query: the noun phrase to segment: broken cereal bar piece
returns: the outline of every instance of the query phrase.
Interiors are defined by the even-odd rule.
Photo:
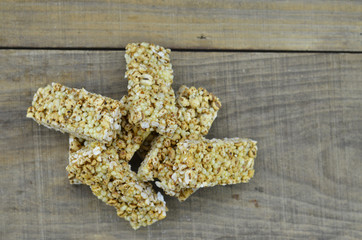
[[[34,97],[32,102],[32,106],[28,108],[27,117],[34,119],[38,123],[62,132],[66,132],[79,137],[89,140],[95,140],[103,142],[110,142],[115,138],[116,134],[121,128],[121,111],[122,103],[113,99],[96,94],[90,93],[84,89],[69,88],[57,83],[54,83],[43,88],[39,88]]]

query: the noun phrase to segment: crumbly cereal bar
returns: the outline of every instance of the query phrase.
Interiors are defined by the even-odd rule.
[[[176,144],[183,139],[200,139],[202,136],[207,134],[216,116],[221,104],[217,97],[203,88],[200,88],[181,86],[178,92],[178,96],[177,103],[178,111],[177,115],[178,119],[178,126],[173,137],[158,136],[151,144],[151,147],[145,146],[142,148],[149,148],[148,154],[147,154],[138,171],[138,177],[145,181],[151,181],[158,176],[158,170],[166,168],[171,170],[175,155]],[[179,200],[183,201],[197,189],[183,189],[174,194]]]
[[[128,220],[135,230],[141,226],[146,226],[165,218],[167,209],[165,202],[161,193],[155,193],[152,188],[151,184],[139,181],[136,175],[131,169],[127,161],[120,159],[116,148],[112,146],[108,147],[100,145],[96,141],[85,143],[85,147],[81,147],[83,143],[74,138],[71,145],[70,162],[67,167],[68,175],[70,181],[76,179],[81,182],[90,186],[93,194],[107,204],[115,207],[117,211],[117,215]]]
[[[161,172],[168,172],[172,173],[173,166],[175,159],[175,150],[177,143],[172,141],[168,138],[164,136],[158,136],[152,143],[152,149],[147,153],[145,160],[141,164],[138,170],[138,176],[140,180],[147,181],[152,181],[156,179],[162,178],[162,175],[157,175]],[[172,196],[177,197],[179,201],[184,201],[198,189],[196,188],[184,188],[178,187],[173,190],[171,194],[166,191],[165,193]]]
[[[155,138],[153,133],[151,135],[142,147],[145,151],[149,151],[145,159],[142,163],[139,170],[138,176],[145,181],[152,181],[154,177],[153,175],[157,173],[156,165],[162,164],[166,156],[170,157],[166,149],[170,148],[174,149],[178,141],[182,139],[198,139],[202,136],[207,134],[216,116],[221,104],[217,97],[203,88],[196,89],[195,87],[191,87],[181,86],[178,92],[177,107],[178,107],[177,118],[177,126],[175,133],[172,137],[159,136]],[[173,155],[171,155],[171,160],[173,159]],[[153,140],[153,143],[149,143]]]
[[[103,145],[107,147],[111,147],[112,146],[116,148],[120,159],[126,161],[130,161],[134,154],[140,147],[142,143],[147,137],[151,132],[143,129],[139,126],[134,125],[128,122],[128,112],[125,106],[127,105],[127,96],[124,96],[121,100],[122,106],[121,111],[122,115],[121,130],[117,132],[116,136],[111,143],[106,143],[106,144],[99,142],[93,144],[92,146],[96,147],[97,146],[101,147]],[[73,149],[78,150],[85,144],[76,146],[72,141],[72,135],[70,138],[70,153]]]
[[[134,154],[140,147],[142,143],[147,137],[150,133],[150,131],[142,129],[141,127],[129,123],[128,118],[128,112],[125,106],[127,101],[127,97],[125,96],[121,99],[121,103],[123,103],[121,110],[122,116],[122,120],[121,124],[122,126],[121,131],[118,131],[115,139],[110,143],[106,144],[99,142],[93,143],[89,146],[89,142],[82,139],[76,139],[74,136],[70,135],[69,146],[69,150],[70,154],[77,151],[86,146],[89,148],[92,147],[94,148],[113,147],[116,149],[120,159],[124,161],[130,161]],[[76,184],[80,182],[75,179],[71,181],[71,184]]]
[[[84,89],[69,88],[57,83],[53,83],[43,88],[39,88],[33,99],[32,106],[28,108],[27,117],[32,118],[38,123],[50,128],[63,132],[67,132],[76,136],[90,140],[97,140],[103,142],[110,142],[115,138],[116,134],[121,128],[121,111],[122,103],[113,99],[96,94],[90,93]]]
[[[196,139],[207,134],[214,120],[217,116],[217,113],[221,106],[220,100],[213,94],[209,92],[205,89],[200,87],[200,88],[191,87],[189,88],[183,85],[179,88],[178,93],[177,104],[178,110],[177,115],[178,123],[178,127],[172,139],[176,140],[181,138]]]
[[[170,50],[153,44],[145,43],[133,43],[126,46],[126,52],[125,56],[127,64],[127,70],[125,75],[128,80],[128,96],[129,120],[131,124],[139,125],[146,130],[154,130],[163,135],[172,136],[176,128],[175,117],[177,110],[175,104],[175,95],[171,85],[173,81],[173,71],[169,56]]]
[[[120,159],[127,161],[130,161],[134,154],[140,147],[143,141],[147,138],[151,131],[143,129],[139,125],[135,125],[130,123],[128,117],[129,113],[128,109],[124,108],[122,112],[122,120],[121,124],[122,126],[121,130],[117,135],[112,144],[112,145],[118,149]],[[121,101],[126,107],[128,99],[127,96],[124,96]]]
[[[175,159],[172,165],[172,169],[168,168],[159,169],[158,178],[160,181],[156,182],[156,185],[161,188],[169,195],[175,195],[175,191],[186,188],[194,188],[209,187],[217,185],[235,184],[242,182],[247,183],[254,174],[254,161],[257,151],[256,141],[238,138],[232,138],[230,139],[218,139],[184,140],[180,141],[177,145],[175,153]]]

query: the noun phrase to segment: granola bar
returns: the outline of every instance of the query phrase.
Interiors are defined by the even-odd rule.
[[[93,194],[107,204],[116,208],[118,216],[124,218],[128,221],[135,230],[141,226],[146,226],[165,218],[167,209],[165,202],[161,193],[155,193],[152,188],[151,184],[139,181],[135,173],[131,169],[127,161],[120,159],[116,148],[112,146],[108,147],[104,145],[99,145],[96,141],[90,142],[84,141],[83,143],[74,138],[72,142],[70,154],[70,162],[67,168],[69,181],[76,179],[82,183],[90,186]]]
[[[91,93],[83,89],[68,88],[58,83],[54,83],[43,88],[39,88],[32,101],[32,106],[28,108],[27,117],[34,119],[38,123],[62,132],[66,132],[79,137],[89,140],[97,140],[103,142],[111,142],[115,137],[121,126],[121,113],[122,103],[107,97]]]
[[[177,118],[178,127],[171,138],[163,136],[156,137],[150,145],[142,148],[150,148],[138,171],[138,177],[145,181],[151,181],[158,177],[158,172],[162,169],[169,169],[171,172],[175,155],[176,144],[183,139],[200,139],[202,136],[207,134],[216,116],[221,104],[217,97],[203,88],[200,88],[181,86],[178,92],[177,106],[178,108]],[[180,189],[172,195],[175,196],[181,201],[186,200],[197,188],[192,189]]]
[[[172,169],[167,168],[160,169],[157,176],[159,180],[155,184],[161,188],[169,195],[175,195],[175,191],[179,191],[179,189],[209,187],[217,185],[235,184],[240,182],[247,183],[254,174],[254,161],[257,151],[256,141],[248,139],[236,138],[230,139],[220,139],[182,140],[177,145],[175,153],[175,158],[172,165]]]
[[[217,97],[203,88],[196,89],[195,87],[191,87],[181,86],[178,92],[177,107],[178,107],[177,118],[177,128],[174,135],[171,137],[159,136],[154,139],[154,134],[146,140],[146,144],[143,144],[142,148],[148,152],[139,169],[138,176],[145,181],[152,181],[154,177],[153,175],[157,174],[157,170],[155,167],[163,162],[165,157],[171,157],[171,162],[174,156],[173,151],[168,149],[174,149],[178,141],[182,139],[198,139],[207,134],[216,116],[221,104]],[[151,145],[149,141],[153,141]],[[169,152],[171,152],[171,156],[169,156]]]
[[[136,125],[140,125],[143,129],[151,131],[154,130],[163,135],[172,136],[177,126],[175,122],[176,109],[175,102],[175,95],[171,85],[173,81],[173,71],[169,56],[170,50],[153,44],[145,43],[134,43],[126,45],[126,52],[125,56],[127,64],[127,70],[125,75],[128,80],[128,94],[129,122]]]
[[[177,104],[178,110],[177,115],[178,123],[178,127],[172,139],[176,140],[181,138],[196,139],[200,138],[201,134],[203,136],[207,134],[213,122],[217,116],[217,113],[221,106],[220,100],[213,94],[209,92],[205,89],[201,87],[197,89],[198,88],[192,87],[188,88],[188,87],[184,85],[179,88],[178,93]]]
[[[121,131],[118,131],[114,140],[110,143],[104,144],[106,143],[96,142],[91,144],[83,139],[76,138],[70,134],[69,143],[69,151],[70,155],[75,152],[85,147],[91,148],[92,147],[97,149],[107,147],[114,147],[119,155],[119,159],[127,162],[130,161],[134,154],[140,147],[142,143],[147,137],[150,133],[150,131],[142,129],[141,127],[129,123],[128,118],[128,112],[125,106],[127,102],[127,97],[125,96],[121,99],[121,103],[123,103],[121,110],[122,114]],[[71,184],[76,184],[80,182],[75,179],[71,181]]]
[[[118,149],[120,159],[122,159],[129,162],[135,153],[140,147],[143,142],[149,135],[151,131],[142,128],[138,125],[131,124],[128,117],[129,113],[128,109],[123,109],[122,114],[122,120],[121,124],[122,126],[121,131],[117,135],[112,144],[112,145]],[[124,96],[121,101],[127,105],[128,97]]]

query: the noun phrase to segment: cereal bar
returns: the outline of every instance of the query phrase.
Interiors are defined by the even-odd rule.
[[[125,76],[128,80],[128,96],[129,120],[131,124],[139,125],[146,130],[154,130],[163,135],[172,136],[177,126],[175,120],[177,110],[175,104],[175,95],[171,85],[173,81],[173,71],[169,56],[170,50],[153,44],[145,43],[133,43],[126,46],[126,52],[125,56],[127,64],[127,70]]]
[[[254,162],[257,152],[256,142],[248,139],[234,138],[230,139],[218,139],[182,140],[177,145],[175,153],[175,158],[172,164],[172,168],[164,168],[159,171],[157,176],[159,180],[156,185],[161,188],[169,195],[175,195],[175,190],[187,188],[194,188],[209,187],[217,185],[235,184],[242,182],[247,183],[254,174]]]
[[[140,147],[142,143],[147,137],[150,133],[150,131],[142,129],[141,127],[129,123],[128,118],[128,112],[125,106],[127,102],[127,98],[125,95],[120,102],[123,103],[121,110],[122,115],[121,130],[117,132],[115,139],[110,143],[106,144],[99,142],[91,144],[93,145],[87,146],[89,145],[88,141],[80,139],[75,140],[74,136],[70,136],[69,149],[70,154],[79,150],[85,146],[89,147],[92,146],[93,148],[114,147],[119,155],[119,159],[126,161],[130,161],[134,154]],[[75,184],[78,182],[72,179],[71,184]]]
[[[68,175],[70,181],[76,180],[91,187],[92,193],[107,204],[116,208],[118,216],[124,218],[129,221],[132,227],[136,229],[142,226],[146,226],[165,218],[167,209],[165,202],[161,193],[155,193],[152,188],[151,184],[139,181],[136,175],[131,169],[127,161],[120,159],[116,148],[112,146],[108,147],[104,145],[99,145],[97,141],[89,142],[82,142],[74,138],[71,145],[70,158],[70,162],[67,167]]]
[[[112,145],[118,149],[120,159],[127,161],[130,161],[134,154],[140,147],[142,143],[148,136],[151,132],[150,130],[144,129],[137,125],[131,124],[128,119],[129,113],[128,109],[123,109],[122,114],[122,120],[121,124],[122,126],[121,130],[117,135],[112,144]],[[121,101],[127,105],[128,97],[124,96]]]
[[[203,88],[200,88],[181,86],[178,92],[178,98],[176,104],[178,108],[177,119],[178,126],[173,137],[158,136],[151,144],[151,147],[144,146],[150,149],[138,171],[138,177],[145,181],[151,181],[158,177],[158,172],[165,168],[171,171],[175,155],[176,143],[183,139],[200,139],[202,136],[207,134],[216,116],[221,104],[217,97]],[[175,192],[174,196],[178,197],[181,201],[185,199],[195,191],[183,189]]]
[[[178,127],[174,137],[173,135],[173,139],[179,139],[187,137],[189,139],[198,139],[201,135],[203,136],[207,134],[213,122],[217,116],[217,113],[221,106],[220,100],[213,94],[209,92],[205,89],[201,87],[199,88],[191,87],[189,88],[183,85],[179,88],[178,93],[177,104],[178,110],[177,115],[178,123]]]
[[[32,101],[32,106],[28,108],[27,117],[34,119],[38,123],[62,132],[66,132],[85,139],[92,140],[97,140],[103,142],[111,142],[115,137],[121,126],[121,111],[122,103],[107,97],[91,93],[83,89],[68,88],[58,83],[54,83],[43,88],[39,88]]]

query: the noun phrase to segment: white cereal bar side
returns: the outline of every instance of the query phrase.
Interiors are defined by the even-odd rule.
[[[254,161],[257,151],[256,141],[248,139],[236,138],[229,139],[217,139],[185,140],[181,141],[177,144],[175,160],[173,164],[172,171],[159,172],[158,175],[159,182],[155,184],[167,192],[171,193],[180,188],[194,188],[209,187],[217,185],[235,184],[243,182],[244,183],[248,182],[254,175]]]
[[[34,119],[38,123],[50,128],[63,132],[66,132],[79,137],[90,140],[95,140],[103,142],[111,142],[115,137],[117,133],[121,128],[121,113],[122,103],[107,97],[91,93],[83,89],[68,88],[58,83],[54,83],[43,88],[39,88],[34,97],[32,102],[32,106],[28,108],[27,117]]]
[[[90,186],[94,195],[109,205],[114,206],[117,211],[117,215],[129,221],[132,227],[136,229],[142,226],[146,226],[165,218],[167,209],[165,202],[161,193],[155,193],[152,188],[151,184],[139,181],[135,173],[130,168],[128,162],[120,159],[115,146],[107,147],[103,145],[98,145],[98,142],[92,142],[78,150],[70,152],[70,162],[67,168],[69,180],[76,179],[82,183]]]
[[[127,64],[127,70],[125,76],[128,80],[128,93],[129,121],[133,124],[139,125],[146,130],[154,130],[163,135],[172,136],[176,128],[175,117],[177,110],[175,104],[175,95],[171,85],[173,81],[173,71],[169,56],[170,50],[153,44],[145,43],[131,43],[126,46],[126,52],[125,56]]]

